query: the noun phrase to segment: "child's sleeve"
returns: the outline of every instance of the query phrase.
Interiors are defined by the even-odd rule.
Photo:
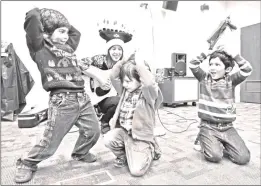
[[[92,60],[92,64],[90,64],[96,67],[101,67],[102,66],[104,62],[103,57],[102,55],[96,55],[91,58]]]
[[[82,58],[78,63],[83,73],[84,74],[92,78],[94,78],[98,80],[101,84],[104,83],[104,80],[101,80],[101,75],[103,72],[104,71],[100,69],[98,64],[97,63],[98,55],[95,56],[90,58],[91,57]]]
[[[91,57],[86,57],[79,60],[80,63],[85,63],[89,65],[89,66],[93,65],[92,66],[98,67],[97,61],[98,55]]]
[[[143,64],[136,63],[137,71],[138,72],[140,76],[140,80],[142,85],[142,92],[145,99],[154,107],[155,101],[158,97],[158,92],[159,88],[157,82],[156,84],[155,78],[152,73],[148,70],[146,66]]]
[[[90,68],[90,66],[92,63],[92,62],[91,58],[85,57],[87,58],[83,58],[80,60],[78,60],[78,64],[81,70],[84,71]]]
[[[111,72],[110,79],[113,80],[119,77],[120,71],[122,66],[125,62],[126,61],[123,60],[119,61],[115,64],[111,70]]]
[[[239,67],[239,71],[231,75],[231,78],[233,86],[235,86],[239,84],[245,80],[252,72],[252,67],[250,63],[245,59],[242,56],[238,55],[234,58]]]
[[[42,48],[43,44],[43,27],[41,21],[40,12],[39,8],[35,8],[26,13],[26,16],[24,25],[24,29],[26,33],[26,36],[27,44],[30,50],[31,50],[34,52],[36,52]]]
[[[68,45],[75,51],[77,48],[79,44],[81,36],[81,34],[77,29],[72,26],[71,26],[68,34],[69,38],[67,42]]]
[[[203,54],[203,53],[199,56],[197,56],[197,59],[192,59],[189,64],[189,67],[191,70],[196,79],[198,79],[198,81],[202,81],[205,77],[207,73],[202,69],[201,69],[200,65],[203,61],[204,60],[206,59],[206,55]]]

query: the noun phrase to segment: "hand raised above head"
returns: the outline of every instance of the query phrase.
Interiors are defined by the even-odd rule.
[[[230,55],[234,58],[235,56],[239,54],[239,52],[237,51],[235,46],[230,46],[230,44],[226,44],[228,45],[221,45],[216,49],[219,50],[224,51]]]
[[[145,56],[143,52],[139,49],[138,48],[135,52],[135,63],[141,65],[145,65],[144,60],[145,62]]]
[[[209,49],[203,52],[202,51],[200,58],[201,56],[204,60],[205,59],[209,56],[216,51],[220,51],[224,50],[224,45],[220,45],[216,46],[212,49],[211,50]]]

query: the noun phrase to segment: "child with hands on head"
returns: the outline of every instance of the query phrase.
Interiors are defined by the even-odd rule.
[[[200,90],[198,106],[198,115],[201,120],[200,123],[200,131],[197,138],[200,144],[201,150],[207,160],[213,162],[220,162],[225,152],[232,162],[242,165],[248,163],[250,159],[250,153],[243,140],[239,135],[233,125],[233,123],[236,119],[235,91],[235,87],[244,81],[252,72],[252,67],[249,62],[237,53],[232,53],[233,49],[227,50],[223,45],[215,50],[206,52],[206,54],[203,53],[195,59],[191,60],[190,64],[190,68],[194,76],[199,80]],[[200,64],[209,57],[208,61],[209,63],[209,69],[206,73],[200,66]],[[231,74],[231,71],[236,63],[240,70]]]
[[[122,167],[128,165],[131,174],[135,176],[141,176],[145,174],[149,168],[153,159],[160,159],[160,150],[154,135],[155,113],[163,100],[162,94],[147,63],[144,60],[139,50],[136,54],[131,56],[127,61],[122,60],[115,64],[112,70],[111,79],[120,78],[123,88],[123,90],[119,104],[113,117],[110,122],[111,129],[104,137],[105,146],[109,148],[113,152],[116,157],[114,164],[117,167]]]

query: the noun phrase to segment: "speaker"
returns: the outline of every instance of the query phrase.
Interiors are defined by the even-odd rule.
[[[176,9],[177,11],[178,1],[163,1],[163,7],[162,8],[169,10],[176,11]]]
[[[172,53],[171,56],[171,67],[174,68],[175,68],[174,75],[177,76],[186,76],[186,69],[187,55],[184,53]]]

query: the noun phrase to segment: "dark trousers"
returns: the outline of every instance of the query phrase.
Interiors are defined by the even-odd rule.
[[[58,93],[50,96],[48,113],[48,119],[43,136],[38,144],[33,147],[26,157],[17,161],[33,168],[40,162],[52,156],[56,151],[65,135],[69,132],[71,128],[75,125],[79,128],[79,136],[72,153],[72,157],[77,160],[83,159],[90,149],[95,145],[99,138],[100,134],[99,126],[97,117],[89,97],[86,93]]]
[[[113,97],[109,97],[104,99],[98,103],[98,105],[100,109],[100,111],[104,114],[101,119],[101,122],[104,123],[109,123],[110,120],[113,116],[115,112],[120,99],[120,97],[118,96],[111,96]]]
[[[240,165],[247,164],[250,160],[250,152],[246,146],[243,140],[239,135],[235,128],[232,125],[232,123],[224,126],[209,123],[201,122],[199,136],[200,143],[205,157],[208,161],[215,162],[220,162],[223,156],[223,149],[226,152],[230,160],[235,163]]]

